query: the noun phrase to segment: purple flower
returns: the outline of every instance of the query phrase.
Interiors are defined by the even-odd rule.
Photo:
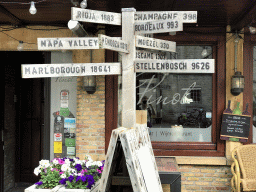
[[[75,167],[77,169],[78,173],[82,168],[81,164],[76,164]]]
[[[67,180],[68,179],[64,178],[60,180],[59,183],[63,185],[65,185]]]
[[[88,183],[87,188],[90,189],[91,189],[92,185],[95,183],[94,179],[92,175],[88,175],[84,176],[87,178]]]
[[[81,177],[79,176],[76,177],[76,182],[78,182],[79,181]]]
[[[68,178],[68,179],[71,183],[74,179],[73,175],[70,175]]]
[[[44,183],[42,181],[40,181],[34,184],[38,185],[42,185]]]
[[[82,182],[86,182],[86,178],[87,180],[86,176],[82,176],[81,178]]]

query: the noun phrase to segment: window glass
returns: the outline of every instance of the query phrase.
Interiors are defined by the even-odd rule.
[[[256,46],[254,46],[253,49],[253,59],[254,57],[253,62],[253,143],[256,143]]]
[[[212,142],[212,136],[211,134],[212,130],[212,74],[200,74],[164,73],[166,74],[158,73],[137,73],[136,97],[137,107],[138,110],[147,110],[147,115],[148,125],[150,133],[151,141],[184,142]],[[177,54],[173,55],[167,55],[167,59],[203,59],[202,53],[203,49],[206,49],[208,53],[208,58],[212,59],[212,46],[176,46]]]

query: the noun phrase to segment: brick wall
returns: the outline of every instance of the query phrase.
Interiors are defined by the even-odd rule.
[[[182,192],[191,192],[212,191],[221,191],[226,192],[230,191],[230,181],[232,177],[230,166],[214,166],[192,165],[180,165],[179,167],[182,174],[181,181],[182,188]]]
[[[88,154],[95,160],[101,160],[105,159],[105,99],[105,76],[96,76],[96,83],[97,85],[95,94],[89,94],[82,88],[83,78],[81,77],[77,78],[78,87],[77,90],[77,131],[76,129],[77,134],[76,147],[77,157],[84,159],[85,155]]]

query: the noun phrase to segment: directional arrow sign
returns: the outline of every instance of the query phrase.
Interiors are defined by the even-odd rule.
[[[105,35],[100,34],[99,37],[99,44],[100,48],[104,49],[108,49],[121,52],[128,53],[129,53],[128,48],[128,43],[125,41],[123,41],[119,38],[114,37],[110,37]]]
[[[196,23],[197,21],[197,11],[166,11],[154,12],[148,11],[144,11],[142,12],[136,12],[134,16],[134,18],[135,22],[142,21],[152,21],[171,20],[175,20],[179,18],[184,23]]]
[[[54,77],[75,76],[81,76],[100,75],[112,75],[121,74],[121,64],[119,63],[74,63],[76,64],[70,63],[66,63],[64,64],[22,64],[22,78],[33,78]]]
[[[99,49],[98,37],[91,37],[77,38],[73,37],[75,38],[37,38],[38,50],[64,50],[83,49]]]
[[[214,68],[214,59],[177,59],[175,60],[162,60],[164,61],[156,60],[135,60],[134,65],[135,63],[135,71],[138,72],[144,72],[165,73],[214,73],[215,69]]]
[[[162,21],[151,21],[139,22],[135,22],[134,25],[135,34],[156,33],[161,33],[177,31],[182,31],[183,29],[183,24],[181,20],[164,20]]]
[[[164,60],[168,59],[166,57],[166,52],[154,51],[138,50],[136,50],[136,53],[135,60],[144,59],[160,60]]]
[[[152,38],[150,38],[136,35],[135,46],[138,47],[145,48],[149,49],[160,50],[172,52],[176,52],[176,42],[169,41],[163,40]]]
[[[73,20],[85,22],[97,23],[108,24],[117,25],[121,25],[121,14],[119,13],[107,12],[103,11],[99,11],[87,9],[84,9],[73,7],[71,9],[71,19]]]

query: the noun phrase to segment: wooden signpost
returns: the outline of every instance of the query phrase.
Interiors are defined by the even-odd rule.
[[[197,11],[162,11],[156,12],[148,11],[145,11],[141,12],[136,12],[134,17],[135,21],[155,21],[170,20],[174,20],[178,19],[182,21],[184,23],[196,23],[197,21]]]
[[[85,49],[97,49],[102,48],[122,52],[122,67],[120,63],[80,63],[58,64],[22,64],[22,78],[31,78],[52,77],[71,76],[106,75],[122,75],[122,127],[112,131],[102,178],[95,188],[96,192],[114,191],[116,190],[111,188],[114,182],[114,174],[116,170],[125,165],[128,171],[130,180],[134,192],[163,192],[152,147],[147,128],[143,126],[137,127],[136,126],[136,72],[185,73],[214,73],[214,60],[210,59],[204,60],[167,60],[165,53],[158,51],[172,52],[176,52],[176,42],[162,40],[136,35],[139,34],[148,34],[183,31],[183,23],[193,23],[197,22],[197,11],[182,11],[138,12],[133,8],[122,8],[122,14],[109,12],[84,9],[73,7],[71,10],[71,19],[76,21],[97,23],[115,25],[122,25],[122,38],[110,37],[103,35],[99,35],[99,37],[65,38],[38,38],[38,50],[62,50]],[[136,47],[145,48],[151,50],[136,50]],[[129,127],[135,127],[134,129]]]
[[[101,75],[116,75],[121,74],[121,67],[120,63],[78,63],[74,64],[72,63],[68,64],[66,63],[64,64],[23,64],[22,67],[22,78],[37,78],[54,77],[75,76],[82,76]]]
[[[185,59],[187,60],[180,59],[176,59],[174,60],[160,60],[162,61],[156,60],[135,60],[135,71],[138,72],[146,72],[163,73],[167,73],[165,72],[172,73],[214,73],[214,59]]]
[[[117,25],[121,25],[121,14],[119,13],[107,12],[103,11],[99,11],[87,9],[72,7],[71,10],[71,19],[73,20],[85,22],[97,23],[106,24]]]
[[[105,49],[127,53],[129,53],[128,48],[128,42],[123,41],[119,38],[111,37],[104,35],[100,34],[99,37],[99,42],[100,48]]]
[[[71,37],[67,38],[38,38],[37,41],[38,46],[38,50],[65,50],[84,49],[99,49],[99,45],[98,38],[96,37],[82,37],[84,38],[79,37],[79,38],[74,37]]]
[[[137,47],[149,49],[158,50],[173,52],[176,52],[176,42],[169,41],[158,39],[146,37],[141,36],[137,35],[135,38],[135,46]]]

